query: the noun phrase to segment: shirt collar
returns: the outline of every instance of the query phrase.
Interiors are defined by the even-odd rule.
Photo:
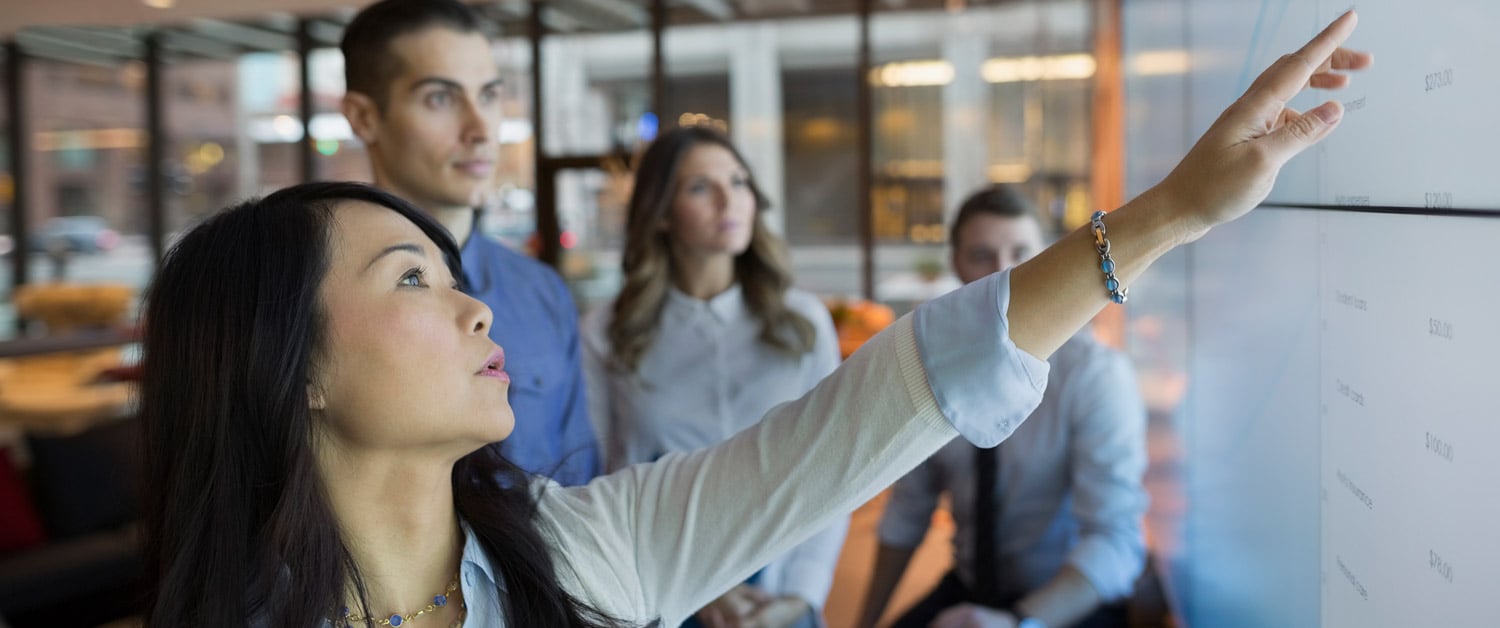
[[[730,323],[742,318],[746,311],[741,284],[737,282],[723,292],[707,300],[702,300],[684,293],[674,285],[668,287],[667,307],[686,315],[705,311],[721,323]]]
[[[497,577],[491,560],[483,545],[470,525],[466,522],[460,521],[465,538],[461,564],[464,570],[477,569],[488,581],[487,586],[496,586],[502,591],[506,590],[503,579]]]
[[[462,261],[463,271],[469,283],[469,289],[473,295],[489,291],[493,285],[492,268],[494,264],[487,261],[493,254],[489,247],[498,245],[489,241],[483,234],[478,231],[477,211],[475,221],[467,239],[463,244],[460,250],[460,257]]]

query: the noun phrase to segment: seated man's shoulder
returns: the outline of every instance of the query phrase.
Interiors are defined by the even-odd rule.
[[[1124,373],[1129,374],[1129,359],[1124,353],[1109,346],[1098,340],[1090,328],[1085,328],[1066,341],[1053,355],[1050,360],[1053,370],[1052,378],[1056,378],[1066,372],[1075,371],[1120,371],[1122,368]]]

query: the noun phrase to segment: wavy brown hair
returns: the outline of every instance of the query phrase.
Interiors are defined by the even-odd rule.
[[[658,228],[670,215],[679,186],[678,169],[684,155],[699,145],[715,145],[727,149],[749,174],[749,166],[727,137],[710,127],[692,126],[674,129],[659,136],[641,158],[628,208],[622,268],[624,279],[607,332],[612,347],[614,368],[634,373],[655,338],[657,324],[678,262],[671,255],[670,235]],[[758,206],[749,247],[734,259],[735,278],[741,285],[747,306],[761,322],[760,341],[793,355],[812,350],[817,332],[809,321],[786,306],[785,295],[793,283],[784,242],[765,227],[758,214],[771,206],[750,173],[749,184]]]

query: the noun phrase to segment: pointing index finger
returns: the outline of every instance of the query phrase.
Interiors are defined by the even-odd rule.
[[[1314,73],[1329,60],[1353,31],[1358,20],[1355,12],[1351,10],[1342,15],[1296,52],[1283,57],[1281,61],[1268,68],[1257,80],[1250,91],[1281,102],[1288,102],[1308,83]]]

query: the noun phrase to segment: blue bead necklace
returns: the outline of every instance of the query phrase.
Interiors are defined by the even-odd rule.
[[[449,628],[456,628],[461,627],[466,617],[466,604],[460,599],[462,595],[458,587],[459,574],[455,573],[454,577],[447,586],[444,592],[433,597],[426,607],[413,613],[404,615],[397,613],[378,618],[353,615],[348,607],[342,608],[342,615],[335,624],[348,628],[371,621],[380,626],[400,627],[424,615],[445,607],[453,600],[457,599],[461,606],[459,617]]]

